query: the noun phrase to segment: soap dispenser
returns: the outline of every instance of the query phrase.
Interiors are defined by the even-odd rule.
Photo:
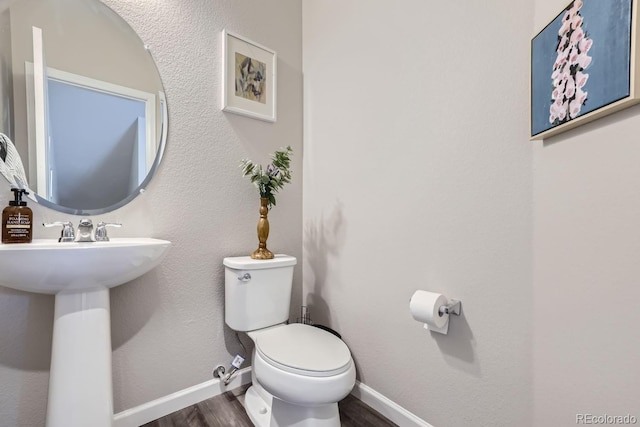
[[[14,192],[14,200],[9,202],[9,206],[4,209],[2,215],[2,243],[30,243],[32,240],[32,224],[33,214],[31,209],[27,206],[27,202],[22,200],[22,194],[30,194],[24,189],[13,188],[10,190]]]

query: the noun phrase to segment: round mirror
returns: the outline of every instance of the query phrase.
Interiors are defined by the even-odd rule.
[[[111,211],[126,204],[140,193],[150,180],[162,157],[167,134],[167,117],[166,102],[160,76],[148,49],[130,26],[111,9],[98,0],[0,0],[0,131],[12,140],[22,161],[29,187],[35,192],[38,202],[59,211],[81,215],[93,215]]]

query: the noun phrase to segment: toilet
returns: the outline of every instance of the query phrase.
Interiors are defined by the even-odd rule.
[[[355,383],[355,366],[348,348],[341,339],[327,331],[307,324],[286,324],[289,317],[293,272],[296,261],[295,257],[277,254],[273,260],[255,260],[248,257],[228,257],[223,260],[225,268],[225,322],[232,330],[246,332],[255,344],[253,353],[252,385],[245,394],[245,407],[250,420],[259,427],[340,427],[340,421],[337,402],[349,394]]]

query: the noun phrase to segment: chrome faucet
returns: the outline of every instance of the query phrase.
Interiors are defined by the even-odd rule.
[[[77,231],[77,235],[75,239],[76,242],[95,242],[95,239],[93,235],[93,224],[91,220],[87,218],[82,218],[79,223]]]
[[[70,221],[61,221],[50,223],[43,223],[43,226],[47,227],[62,226],[62,230],[60,238],[57,240],[60,242],[92,242],[109,241],[106,228],[109,227],[121,227],[122,223],[106,223],[102,221],[98,223],[94,234],[94,229],[92,221],[86,217],[80,220],[76,233],[72,224]]]

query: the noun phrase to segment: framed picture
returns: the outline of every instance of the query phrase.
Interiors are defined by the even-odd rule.
[[[638,52],[636,15],[637,11],[637,0],[574,0],[541,31],[531,40],[531,140],[538,140],[555,135],[640,102],[640,82],[636,75],[636,60]]]
[[[270,122],[276,122],[276,100],[277,90],[276,83],[277,79],[276,71],[277,55],[274,51],[236,34],[223,30],[222,34],[223,42],[223,49],[222,110]]]

